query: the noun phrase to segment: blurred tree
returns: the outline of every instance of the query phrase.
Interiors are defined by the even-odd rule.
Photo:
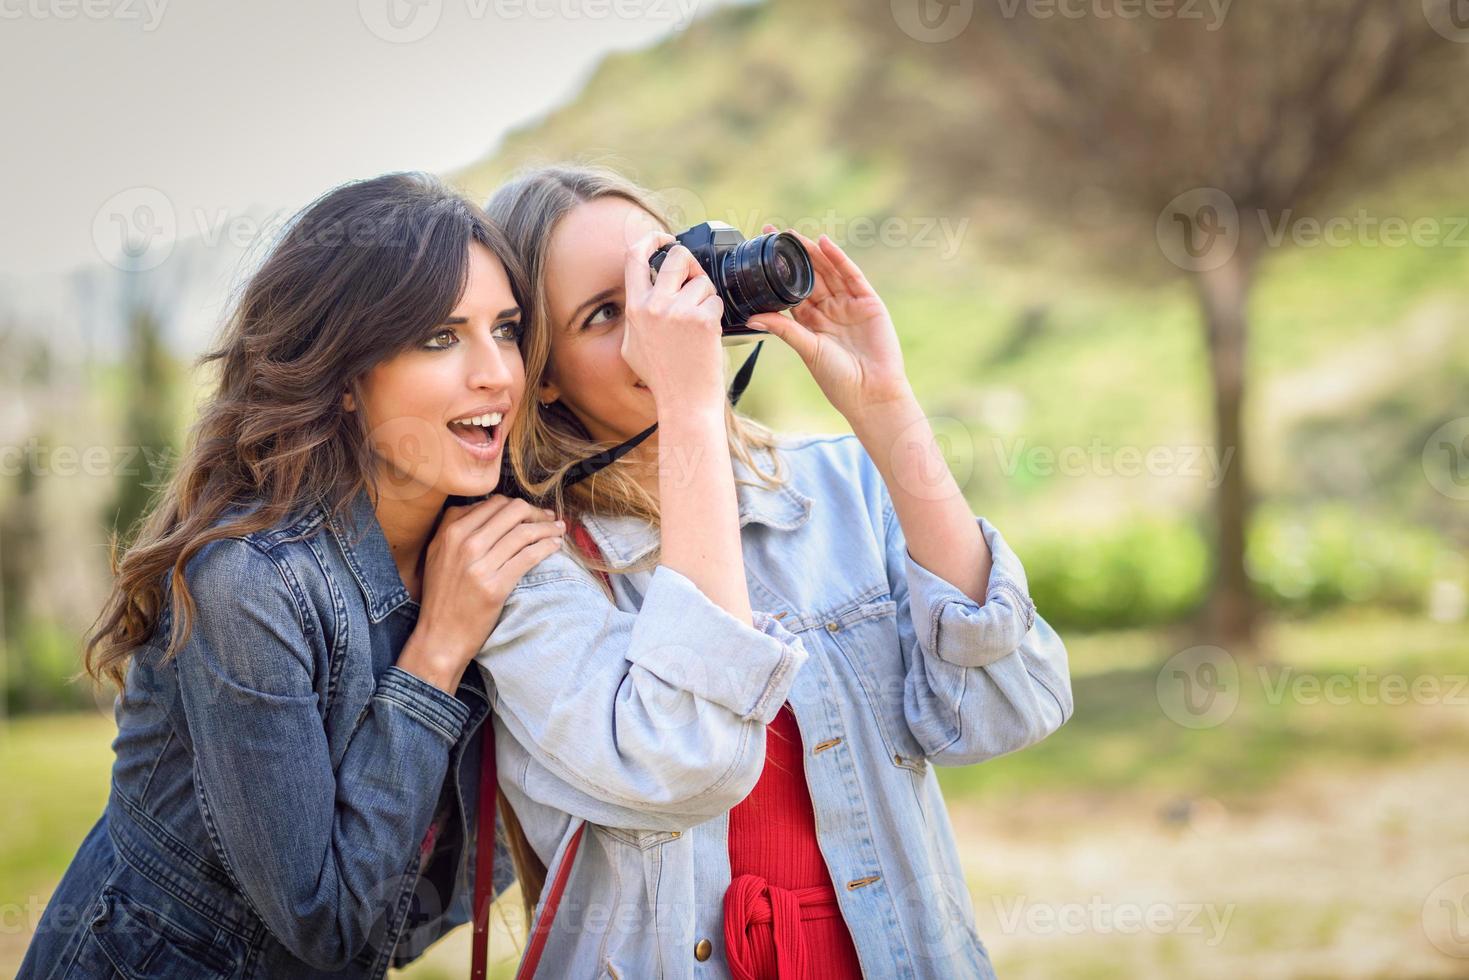
[[[20,451],[7,456],[7,468],[15,467],[0,513],[0,638],[5,654],[4,672],[0,679],[0,712],[30,707],[37,675],[25,640],[32,621],[32,590],[44,561],[40,485],[41,461],[48,439],[40,434],[13,448]],[[18,395],[28,391],[45,391],[53,378],[50,348],[43,342],[27,344],[17,340],[14,326],[6,332],[0,347],[15,358],[7,358],[7,368],[20,370],[5,379]]]
[[[1459,0],[1299,0],[1289,3],[1210,3],[1128,0],[894,0],[863,13],[873,70],[850,97],[846,133],[875,152],[900,154],[916,190],[946,199],[987,197],[1019,202],[1032,217],[1058,222],[1099,269],[1149,276],[1182,270],[1193,282],[1199,302],[1213,388],[1215,441],[1235,451],[1214,501],[1215,572],[1201,627],[1217,642],[1253,647],[1260,613],[1245,567],[1246,530],[1252,509],[1242,417],[1246,391],[1248,304],[1260,261],[1270,248],[1289,245],[1299,232],[1320,234],[1322,213],[1389,176],[1462,152],[1469,143],[1469,93],[1462,84],[1469,57],[1469,22]],[[1374,231],[1338,213],[1337,231],[1360,238]]]
[[[117,454],[118,458],[133,460],[133,465],[119,472],[116,492],[103,521],[126,541],[150,505],[155,488],[165,481],[173,461],[175,418],[173,370],[163,343],[160,320],[151,304],[133,297],[128,301],[125,388],[125,424],[123,438],[129,452]]]

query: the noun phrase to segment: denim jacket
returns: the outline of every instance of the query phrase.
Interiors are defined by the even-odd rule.
[[[972,905],[933,765],[970,765],[1031,745],[1062,725],[1073,709],[1065,647],[1031,602],[1022,565],[992,524],[977,517],[994,562],[982,605],[912,560],[881,477],[854,437],[786,438],[777,450],[789,481],[779,489],[764,488],[737,462],[739,517],[754,624],[741,623],[708,600],[688,579],[666,567],[612,576],[615,606],[595,577],[563,550],[522,578],[478,660],[491,679],[499,779],[533,846],[554,878],[572,832],[588,823],[542,961],[541,977],[727,978],[722,900],[730,881],[727,813],[752,790],[764,766],[766,726],[788,701],[799,725],[819,842],[866,977],[945,980],[994,976],[975,928]],[[632,518],[588,518],[586,528],[610,564],[625,569],[657,545],[656,529]]]
[[[271,529],[212,543],[191,560],[185,571],[197,608],[191,636],[173,660],[160,662],[158,643],[139,650],[113,709],[118,726],[109,802],[48,903],[19,974],[23,977],[255,978],[376,977],[416,956],[445,931],[469,919],[473,832],[487,692],[473,669],[454,697],[393,664],[418,618],[365,493],[351,506],[359,540],[317,509]],[[497,862],[497,887],[503,889],[514,876],[507,856]],[[421,847],[432,820],[439,826],[431,847]],[[171,625],[166,615],[155,635],[166,637]]]

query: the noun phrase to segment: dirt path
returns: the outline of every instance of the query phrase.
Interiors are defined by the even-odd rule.
[[[971,806],[954,812],[980,929],[1005,980],[1024,978],[1303,978],[1469,977],[1469,760],[1440,757],[1389,770],[1309,774],[1233,810],[1206,799],[1187,807],[1158,798],[1034,798],[1004,808]]]

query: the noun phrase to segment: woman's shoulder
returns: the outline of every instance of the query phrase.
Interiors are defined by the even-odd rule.
[[[286,514],[263,525],[254,520],[267,505],[265,498],[252,498],[231,503],[209,523],[206,534],[211,539],[191,557],[184,572],[192,583],[199,578],[217,579],[221,576],[249,582],[256,587],[274,584],[278,580],[294,598],[297,590],[289,586],[318,575],[319,564],[308,541],[341,519],[333,519],[322,505],[304,504],[289,509]]]

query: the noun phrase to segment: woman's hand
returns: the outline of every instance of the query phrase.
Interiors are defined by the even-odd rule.
[[[757,315],[749,321],[751,326],[772,333],[793,348],[807,366],[826,398],[852,423],[863,414],[912,397],[895,328],[882,301],[853,261],[825,234],[816,243],[793,231],[803,244],[811,260],[814,273],[814,288],[809,298],[791,310],[793,319],[777,313]],[[778,230],[768,223],[763,230],[768,233]]]
[[[553,520],[554,514],[518,499],[495,495],[473,505],[448,507],[425,553],[421,609],[415,630],[402,650],[397,665],[452,694],[456,691],[463,673],[499,619],[506,598],[524,574],[560,548],[564,535],[564,522]]]
[[[675,239],[666,233],[652,233],[628,248],[625,271],[625,324],[621,352],[624,360],[653,395],[661,419],[672,407],[681,412],[703,406],[722,413],[724,395],[724,360],[721,340],[723,307],[713,283],[686,247],[677,244],[667,252],[655,281],[650,282],[649,258],[658,247]]]

